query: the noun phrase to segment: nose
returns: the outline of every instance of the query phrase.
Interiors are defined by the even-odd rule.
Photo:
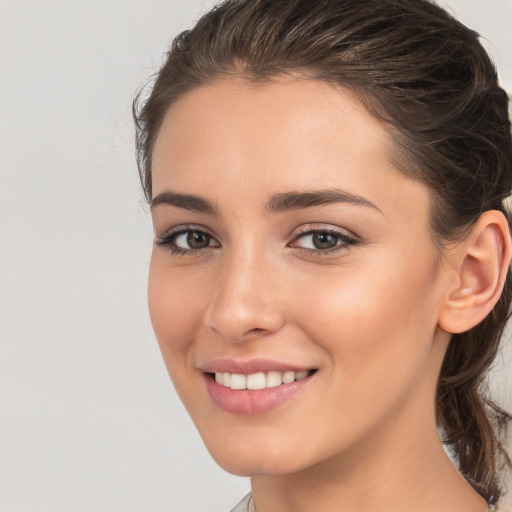
[[[265,260],[264,256],[234,254],[224,262],[219,275],[214,299],[210,304],[206,314],[206,324],[208,329],[225,341],[232,343],[241,343],[250,339],[262,337],[279,331],[285,323],[285,315],[279,299],[279,283],[278,272]]]

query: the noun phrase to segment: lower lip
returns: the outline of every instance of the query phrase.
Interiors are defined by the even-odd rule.
[[[251,415],[260,414],[275,408],[287,402],[307,385],[310,380],[312,375],[300,380],[287,384],[282,384],[278,386],[259,390],[234,390],[219,384],[215,381],[211,374],[204,374],[207,388],[209,394],[214,403],[221,409],[227,412],[236,414]]]

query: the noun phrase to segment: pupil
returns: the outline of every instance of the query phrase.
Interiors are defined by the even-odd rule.
[[[209,246],[210,237],[207,233],[194,232],[190,232],[187,237],[187,242],[189,246],[194,249],[200,249]]]
[[[318,249],[328,249],[336,246],[337,240],[337,236],[327,233],[314,233],[313,236],[313,242],[314,246]]]

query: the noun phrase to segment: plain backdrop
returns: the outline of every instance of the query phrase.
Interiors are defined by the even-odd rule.
[[[212,462],[172,388],[151,330],[146,303],[146,279],[152,236],[148,212],[142,201],[134,158],[131,101],[136,90],[158,67],[173,35],[186,28],[213,2],[196,0],[0,0],[0,512],[227,512],[249,488],[248,480],[227,475]],[[452,0],[446,1],[463,21],[482,33],[500,71],[502,83],[512,91],[512,0]],[[509,341],[491,381],[492,389],[503,405],[512,409],[512,352]]]

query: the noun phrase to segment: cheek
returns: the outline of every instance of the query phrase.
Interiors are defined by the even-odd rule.
[[[190,347],[201,318],[201,307],[205,299],[206,291],[202,289],[199,280],[194,278],[188,270],[177,268],[170,269],[165,255],[153,254],[150,267],[148,286],[148,299],[150,315],[154,331],[166,363],[168,367],[173,362],[180,362],[180,359],[170,357],[177,354],[183,355]]]
[[[358,272],[354,266],[332,279],[319,281],[324,283],[321,288],[309,286],[308,290],[316,290],[300,301],[300,310],[296,311],[295,318],[302,318],[301,328],[327,355],[324,373],[328,382],[325,390],[323,404],[319,405],[315,414],[317,427],[326,429],[319,438],[335,438],[342,444],[348,439],[356,439],[377,425],[381,425],[413,397],[421,396],[422,405],[434,395],[436,377],[431,372],[430,350],[436,322],[431,308],[432,300],[428,293],[432,285],[428,272],[417,273],[411,268],[404,269],[398,274],[391,271],[389,266],[380,265],[373,270],[366,265],[364,272]],[[296,292],[295,297],[304,297],[304,293]],[[303,281],[303,286],[312,285]]]
[[[315,287],[313,282],[303,283],[301,287],[311,290],[306,301],[300,302],[301,311],[295,317],[309,320],[302,323],[302,329],[328,352],[335,364],[351,374],[359,381],[364,373],[371,380],[378,375],[393,376],[404,368],[411,374],[426,358],[435,328],[436,322],[433,305],[432,284],[433,276],[427,261],[423,258],[424,264],[404,265],[403,258],[399,260],[401,264],[394,264],[395,258],[388,254],[374,265],[352,266],[327,279],[318,277],[315,281],[323,285]],[[304,297],[296,290],[295,297]]]

